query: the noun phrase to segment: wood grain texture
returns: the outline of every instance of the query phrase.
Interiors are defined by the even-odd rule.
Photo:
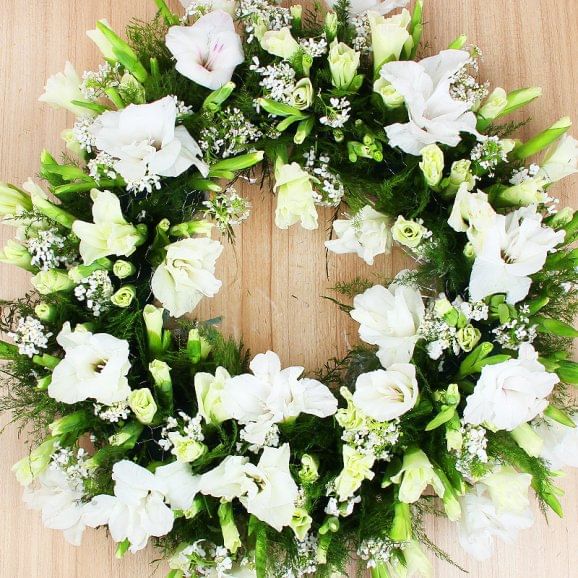
[[[199,317],[224,316],[223,330],[243,338],[255,353],[271,348],[280,353],[283,362],[315,369],[332,356],[341,355],[356,338],[356,328],[332,304],[322,298],[338,280],[353,279],[356,275],[388,277],[409,263],[401,254],[379,259],[370,271],[355,257],[327,256],[323,248],[330,212],[321,215],[319,231],[309,233],[297,227],[283,233],[273,226],[273,200],[269,190],[260,191],[247,186],[244,191],[255,206],[251,220],[238,232],[237,245],[228,247],[217,271],[224,284],[218,297],[201,305]],[[36,102],[47,76],[61,70],[67,58],[80,70],[93,68],[99,60],[96,50],[83,33],[100,18],[106,18],[119,31],[132,17],[147,19],[155,13],[153,0],[34,0],[14,0],[4,3],[0,24],[1,111],[0,120],[0,178],[17,184],[36,174],[41,149],[60,150],[59,134],[73,119]],[[544,97],[530,108],[533,119],[525,131],[539,130],[566,113],[578,120],[578,79],[575,61],[578,56],[575,39],[578,11],[576,0],[427,0],[425,36],[432,51],[442,48],[463,32],[484,50],[483,76],[509,90],[530,84],[544,87]],[[60,534],[43,528],[38,513],[27,511],[20,501],[21,491],[9,470],[26,449],[12,426],[0,438],[0,576],[18,578],[81,578],[164,576],[165,567],[150,564],[156,555],[152,549],[118,562],[114,557],[114,547],[103,531],[87,531],[82,548],[67,546]],[[575,577],[577,573],[576,524],[578,520],[578,475],[569,473],[560,483],[567,493],[564,503],[566,519],[549,518],[549,526],[538,512],[535,528],[523,533],[515,546],[499,546],[492,561],[475,565],[459,549],[455,529],[440,519],[429,521],[430,536],[475,578],[521,578],[527,576]],[[0,297],[7,298],[19,296],[29,288],[25,274],[3,265],[0,269]],[[569,179],[558,190],[564,204],[577,205],[576,179]],[[436,577],[457,578],[462,572],[436,560]],[[5,227],[0,231],[3,243],[13,233]]]

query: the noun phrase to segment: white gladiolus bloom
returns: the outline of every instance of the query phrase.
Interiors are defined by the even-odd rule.
[[[476,252],[480,252],[483,246],[483,242],[487,231],[491,229],[494,224],[496,213],[488,200],[487,194],[481,191],[473,193],[468,190],[468,183],[462,183],[456,195],[450,217],[448,223],[452,229],[458,232],[466,232],[469,240],[475,248]]]
[[[73,65],[67,61],[63,72],[58,73],[50,77],[47,81],[44,94],[38,99],[56,108],[63,108],[72,112],[77,116],[94,114],[90,110],[73,104],[73,101],[81,101],[85,100],[82,93],[81,88],[82,81],[75,70]]]
[[[378,285],[372,287],[354,298],[354,308],[350,313],[353,319],[360,323],[359,334],[362,340],[368,343],[380,347],[377,354],[383,367],[387,369],[391,365],[397,363],[407,363],[411,360],[416,343],[419,339],[418,330],[425,313],[425,309],[421,294],[414,288],[393,283],[389,288]]]
[[[296,508],[295,504],[298,496],[298,488],[289,471],[290,449],[289,444],[285,444],[279,448],[265,448],[257,465],[249,464],[245,465],[245,472],[248,482],[246,495],[240,498],[247,511],[274,528],[279,532],[290,523]]]
[[[250,367],[253,374],[245,374],[233,377],[225,383],[222,396],[223,410],[242,424],[249,424],[247,441],[263,446],[265,434],[271,425],[295,418],[304,413],[323,418],[333,415],[337,410],[338,402],[328,388],[317,380],[300,378],[304,368],[300,367],[290,367],[282,370],[280,360],[276,353],[270,351],[258,355],[252,360]]]
[[[487,487],[488,494],[499,512],[505,511],[520,512],[528,508],[530,504],[528,493],[532,479],[530,474],[517,472],[512,466],[496,466],[493,471],[482,478],[479,483]]]
[[[217,294],[223,284],[214,276],[216,261],[222,252],[223,248],[220,242],[205,238],[187,238],[171,244],[166,247],[166,258],[156,269],[151,282],[151,287],[154,295],[170,313],[174,317],[179,317],[191,312],[197,305],[203,296],[212,297]]]
[[[494,294],[505,293],[509,304],[514,304],[527,297],[531,284],[530,275],[539,272],[543,267],[549,252],[564,240],[566,231],[557,231],[542,225],[542,217],[537,211],[535,206],[521,208],[505,216],[497,215],[491,228],[486,229],[481,250],[476,256],[471,275],[469,286],[471,299],[476,302]]]
[[[89,265],[98,259],[112,255],[128,257],[135,251],[137,246],[142,240],[142,236],[136,228],[124,219],[118,197],[109,191],[101,191],[94,189],[91,193],[93,204],[92,211],[94,223],[90,223],[78,220],[74,222],[72,230],[80,239],[79,251],[83,259],[84,264]]]
[[[355,253],[369,265],[373,265],[374,259],[377,255],[390,252],[392,244],[391,225],[391,219],[386,215],[376,211],[370,206],[366,205],[352,219],[342,219],[334,221],[333,226],[337,239],[325,242],[326,249],[338,254]]]
[[[467,63],[470,57],[469,52],[457,50],[444,50],[437,55],[424,59],[420,62],[408,61],[386,63],[381,69],[380,76],[390,83],[396,91],[404,97],[409,116],[409,122],[390,125],[385,129],[392,147],[397,147],[411,155],[418,156],[426,145],[440,143],[455,147],[461,140],[460,133],[465,132],[477,135],[476,126],[477,121],[474,113],[470,111],[470,104],[455,99],[451,96],[450,89],[455,73]]]
[[[205,177],[208,173],[208,166],[202,159],[202,152],[198,144],[192,137],[184,126],[176,126],[177,114],[177,105],[173,97],[168,96],[153,103],[138,105],[132,104],[119,111],[108,111],[99,116],[90,130],[95,139],[96,147],[115,159],[113,167],[127,182],[137,182],[149,175],[165,177],[177,177],[194,165]]]
[[[415,366],[411,364],[400,363],[391,365],[388,370],[378,370],[362,374],[357,378],[353,398],[355,405],[368,416],[378,421],[390,421],[405,414],[415,406],[419,394]]]
[[[484,366],[473,393],[468,397],[464,413],[464,422],[476,425],[487,423],[496,429],[512,431],[520,425],[530,421],[546,409],[548,402],[547,398],[559,380],[556,374],[547,372],[542,364],[538,362],[538,355],[531,344],[525,343],[520,346],[518,359],[511,359],[500,364]]]
[[[236,67],[244,61],[244,56],[241,39],[235,30],[234,23],[231,15],[222,10],[216,10],[201,17],[191,26],[174,26],[169,29],[166,38],[167,47],[176,59],[176,70],[185,77],[200,85],[215,91],[231,80]]]
[[[231,377],[228,371],[222,367],[217,367],[214,375],[200,372],[195,374],[194,380],[194,384],[199,413],[207,423],[219,424],[230,418],[227,412],[224,410],[222,397],[224,389],[226,383]]]
[[[134,553],[144,548],[151,536],[158,537],[166,535],[172,530],[174,519],[173,512],[164,502],[163,483],[148,470],[129,461],[125,460],[114,464],[112,477],[115,482],[114,495],[97,495],[85,507],[84,520],[88,526],[95,527],[107,525],[114,542],[123,542],[126,538],[130,543],[130,551]]]
[[[572,415],[572,419],[577,427],[572,428],[562,424],[547,417],[533,428],[543,441],[543,446],[541,452],[541,457],[548,461],[552,469],[557,470],[566,467],[571,467],[578,468],[578,413]]]
[[[210,495],[224,500],[230,502],[234,499],[239,497],[246,492],[245,466],[249,462],[248,458],[239,456],[227,456],[218,466],[202,475],[200,481],[200,492],[206,495]]]
[[[261,47],[266,51],[273,55],[289,61],[300,49],[300,45],[292,36],[290,28],[284,27],[279,30],[270,30],[264,33],[264,34],[260,41]]]
[[[516,508],[511,510],[497,505],[492,498],[489,486],[482,481],[460,499],[462,514],[459,527],[459,541],[464,550],[478,560],[487,560],[492,554],[494,536],[508,543],[514,542],[519,530],[530,528],[534,523],[533,515],[529,507],[518,509],[521,504],[528,503],[527,493],[532,477],[526,474],[513,474],[509,479],[503,479],[505,483],[512,482],[515,476],[520,476],[513,485],[513,492],[519,492],[520,496],[514,497],[512,492],[512,498]]]
[[[63,471],[49,468],[38,479],[38,487],[34,488],[29,486],[25,489],[23,499],[30,509],[41,510],[43,524],[48,528],[62,531],[66,540],[72,545],[79,546],[86,526],[83,519],[84,511],[84,504],[82,500],[84,493],[81,481],[76,483],[69,480]]]
[[[352,17],[364,14],[368,11],[373,11],[383,15],[387,14],[396,9],[406,7],[410,0],[386,0],[382,1],[376,0],[352,0],[349,4],[349,12]],[[327,5],[331,8],[334,8],[337,3],[337,0],[326,0]]]
[[[546,179],[551,183],[555,182],[578,172],[578,140],[567,134],[565,134],[556,145],[550,148],[545,157],[537,177],[541,177]]]
[[[48,388],[48,395],[59,402],[72,404],[89,399],[93,399],[102,404],[109,405],[126,400],[131,391],[126,377],[130,368],[128,342],[103,333],[94,334],[80,328],[71,331],[70,323],[66,321],[56,340],[65,350],[65,357],[54,369],[51,382]]]
[[[187,464],[176,461],[165,466],[158,467],[155,471],[155,478],[159,481],[163,496],[172,509],[185,511],[191,508],[194,500],[197,494],[200,490],[200,483],[201,477],[193,475],[190,468]]]

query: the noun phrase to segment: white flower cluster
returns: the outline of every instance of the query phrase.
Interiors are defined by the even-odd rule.
[[[512,175],[510,179],[510,184],[515,185],[519,185],[528,180],[532,179],[537,176],[540,170],[539,165],[533,163],[528,167],[524,167],[513,170]]]
[[[121,402],[115,403],[109,406],[98,403],[93,404],[94,415],[103,421],[110,423],[116,423],[128,419],[131,412],[127,402],[122,400]]]
[[[314,147],[310,147],[312,148],[304,154],[305,161],[305,167],[308,171],[316,176],[319,182],[314,193],[314,200],[316,204],[323,206],[336,207],[340,204],[345,192],[344,186],[338,176],[329,170],[330,157],[325,154],[321,154],[318,158]]]
[[[178,415],[183,421],[183,426],[181,426],[176,418],[172,417],[167,418],[165,427],[161,431],[161,438],[157,443],[163,450],[168,451],[174,450],[176,435],[181,439],[181,435],[186,439],[193,442],[201,442],[205,439],[202,430],[202,415],[195,416],[194,418],[181,411]]]
[[[342,98],[332,97],[330,100],[330,107],[326,107],[326,114],[318,120],[320,123],[335,129],[344,127],[350,117],[351,109],[351,103],[347,98],[343,97]]]
[[[328,45],[327,40],[323,37],[319,39],[309,38],[304,38],[299,40],[299,44],[303,51],[307,54],[313,58],[317,58],[322,56],[327,53]]]
[[[309,534],[302,540],[296,540],[297,554],[296,556],[297,560],[293,564],[293,566],[282,574],[282,578],[301,578],[304,576],[314,574],[317,570],[317,559],[318,541],[315,535]]]
[[[60,253],[65,246],[66,239],[54,229],[36,231],[36,235],[29,238],[27,244],[31,258],[31,264],[44,271],[54,268],[58,268],[60,265],[69,263],[69,257]]]
[[[54,471],[59,471],[65,474],[67,481],[71,484],[77,487],[83,487],[83,480],[90,478],[90,470],[86,464],[88,453],[82,448],[78,448],[75,453],[71,448],[57,448],[51,457],[50,469]]]
[[[529,316],[529,307],[523,304],[518,310],[518,316],[509,320],[491,331],[495,336],[495,341],[503,347],[512,350],[518,350],[522,343],[533,343],[537,336],[537,325],[531,323]]]
[[[110,277],[107,271],[103,270],[98,270],[93,272],[90,276],[83,278],[74,290],[75,297],[80,301],[85,303],[88,308],[96,318],[110,305],[110,299],[115,291]]]
[[[96,147],[96,138],[93,133],[92,130],[94,123],[94,118],[90,116],[81,116],[76,119],[72,132],[75,141],[77,141],[81,149],[91,154]]]
[[[392,456],[391,449],[398,443],[401,433],[398,418],[389,422],[379,422],[367,416],[357,427],[350,429],[344,429],[342,436],[342,440],[349,445],[355,448],[361,454],[372,456],[377,460],[389,461]]]
[[[458,459],[456,465],[456,469],[464,475],[468,480],[474,480],[473,468],[477,464],[488,464],[487,445],[488,441],[486,435],[486,431],[484,427],[470,424],[463,424],[459,430],[462,437],[462,441],[461,450],[457,451]]]
[[[511,149],[508,142],[500,140],[498,136],[492,136],[486,138],[483,142],[477,143],[473,148],[470,156],[472,161],[476,162],[481,168],[487,171],[489,176],[493,178],[495,168],[501,163],[507,162],[508,158],[508,154]]]
[[[18,324],[14,332],[9,333],[9,336],[14,342],[18,346],[18,350],[21,355],[25,355],[31,358],[35,355],[40,354],[42,350],[47,348],[48,340],[52,333],[48,332],[42,323],[37,319],[31,316],[19,319]]]
[[[235,155],[247,150],[247,145],[262,138],[263,134],[254,124],[250,122],[238,108],[232,108],[228,107],[218,117],[215,123],[203,129],[200,134],[199,145],[202,150],[206,153],[210,153],[219,158],[227,158]]]
[[[352,24],[355,30],[355,36],[353,42],[353,49],[363,54],[369,54],[372,50],[370,36],[371,38],[371,32],[369,20],[366,13],[361,15],[357,16],[352,20]]]
[[[204,201],[203,204],[206,207],[205,216],[213,219],[221,231],[227,231],[230,226],[240,224],[250,217],[251,202],[240,196],[234,187],[229,187],[223,192],[218,194],[212,199]]]
[[[252,442],[252,431],[250,426],[248,430],[246,425],[239,431],[240,439],[251,444],[248,448],[252,453],[258,453],[264,447],[278,447],[280,443],[280,431],[277,424],[273,423],[268,426],[266,431],[263,435],[263,442],[258,444]],[[238,444],[238,449],[242,449],[242,444]]]
[[[389,561],[394,551],[403,549],[405,543],[396,542],[386,537],[387,538],[375,539],[368,539],[363,541],[358,548],[357,553],[362,560],[367,561],[367,568],[374,568],[379,564],[383,564]]]
[[[181,571],[185,577],[198,576],[211,576],[217,578],[222,578],[230,576],[229,572],[233,567],[233,561],[227,548],[215,544],[204,540],[199,540],[181,550],[171,559],[170,564],[171,568]]]
[[[462,67],[458,70],[452,79],[452,83],[450,89],[450,94],[454,99],[468,104],[473,108],[479,105],[489,94],[489,82],[479,83],[473,75],[479,71],[479,66],[478,59],[482,57],[480,49],[474,46],[471,55],[470,60]]]
[[[87,164],[90,176],[98,182],[102,177],[113,179],[117,178],[117,173],[114,168],[115,162],[114,158],[109,154],[103,151],[99,151]]]
[[[327,504],[324,511],[327,515],[337,517],[349,517],[353,512],[355,505],[361,502],[361,498],[358,496],[353,496],[342,502],[340,502],[334,497],[329,497]],[[327,488],[327,494],[330,495],[335,492],[334,484],[329,484]]]
[[[236,14],[237,18],[244,21],[244,27],[247,34],[247,43],[251,44],[254,39],[255,25],[257,24],[266,26],[266,30],[279,30],[290,25],[292,17],[289,9],[271,3],[267,0],[240,0]]]
[[[112,65],[108,62],[99,65],[98,71],[84,71],[83,78],[81,87],[81,91],[84,98],[90,101],[94,101],[104,96],[107,89],[120,87],[121,78],[121,65],[117,62]]]
[[[295,89],[296,77],[295,71],[288,62],[282,62],[265,66],[261,66],[258,58],[255,55],[249,69],[258,74],[261,78],[259,85],[265,89],[271,99],[281,103],[290,104],[292,101],[292,94]]]

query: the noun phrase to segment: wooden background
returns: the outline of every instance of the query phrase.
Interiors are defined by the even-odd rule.
[[[323,247],[330,212],[320,217],[320,230],[308,233],[297,226],[284,233],[273,226],[273,200],[270,192],[246,188],[254,207],[251,220],[239,230],[235,247],[229,246],[217,269],[224,284],[220,295],[200,308],[200,317],[225,316],[224,329],[244,338],[255,354],[273,347],[285,362],[314,369],[332,356],[342,354],[356,335],[356,329],[332,304],[322,298],[336,282],[360,275],[390,276],[405,265],[402,255],[379,259],[371,271],[356,257],[326,256]],[[131,17],[150,18],[154,12],[153,0],[11,0],[3,4],[0,20],[0,99],[0,179],[18,184],[37,173],[39,153],[45,147],[56,153],[63,147],[58,137],[62,129],[71,125],[72,117],[37,102],[47,76],[62,70],[67,58],[80,70],[94,68],[99,61],[97,51],[84,34],[100,18],[106,18],[119,32]],[[530,108],[533,119],[527,130],[539,130],[566,113],[578,120],[578,82],[575,32],[578,21],[577,0],[427,0],[425,36],[432,49],[441,49],[462,32],[485,51],[481,74],[509,89],[530,85],[543,86],[545,96]],[[0,577],[13,578],[81,578],[164,576],[165,568],[149,564],[156,556],[152,549],[118,562],[114,557],[114,547],[103,531],[87,530],[82,549],[66,545],[59,532],[43,529],[38,512],[28,512],[20,501],[21,490],[10,473],[10,465],[23,455],[25,445],[11,426],[0,439]],[[576,527],[578,519],[577,474],[570,474],[560,482],[566,492],[564,521],[551,516],[548,524],[540,515],[533,530],[524,532],[515,546],[500,545],[492,561],[478,565],[467,559],[457,543],[456,530],[440,519],[429,521],[430,536],[475,578],[542,576],[569,578],[578,574],[578,563]],[[27,274],[4,266],[0,268],[0,295],[4,298],[16,297],[28,290]],[[576,205],[577,196],[571,192],[578,181],[575,177],[557,188],[564,204]],[[454,578],[462,575],[460,571],[436,560],[436,577]],[[3,243],[13,232],[7,227],[1,230]]]

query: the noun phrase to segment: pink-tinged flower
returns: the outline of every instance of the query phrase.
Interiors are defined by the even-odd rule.
[[[235,31],[232,17],[221,9],[202,16],[193,26],[174,26],[169,29],[166,39],[166,45],[177,61],[176,66],[177,71],[197,84],[213,90],[218,89],[231,80],[235,68],[244,61],[244,56],[241,39]]]

